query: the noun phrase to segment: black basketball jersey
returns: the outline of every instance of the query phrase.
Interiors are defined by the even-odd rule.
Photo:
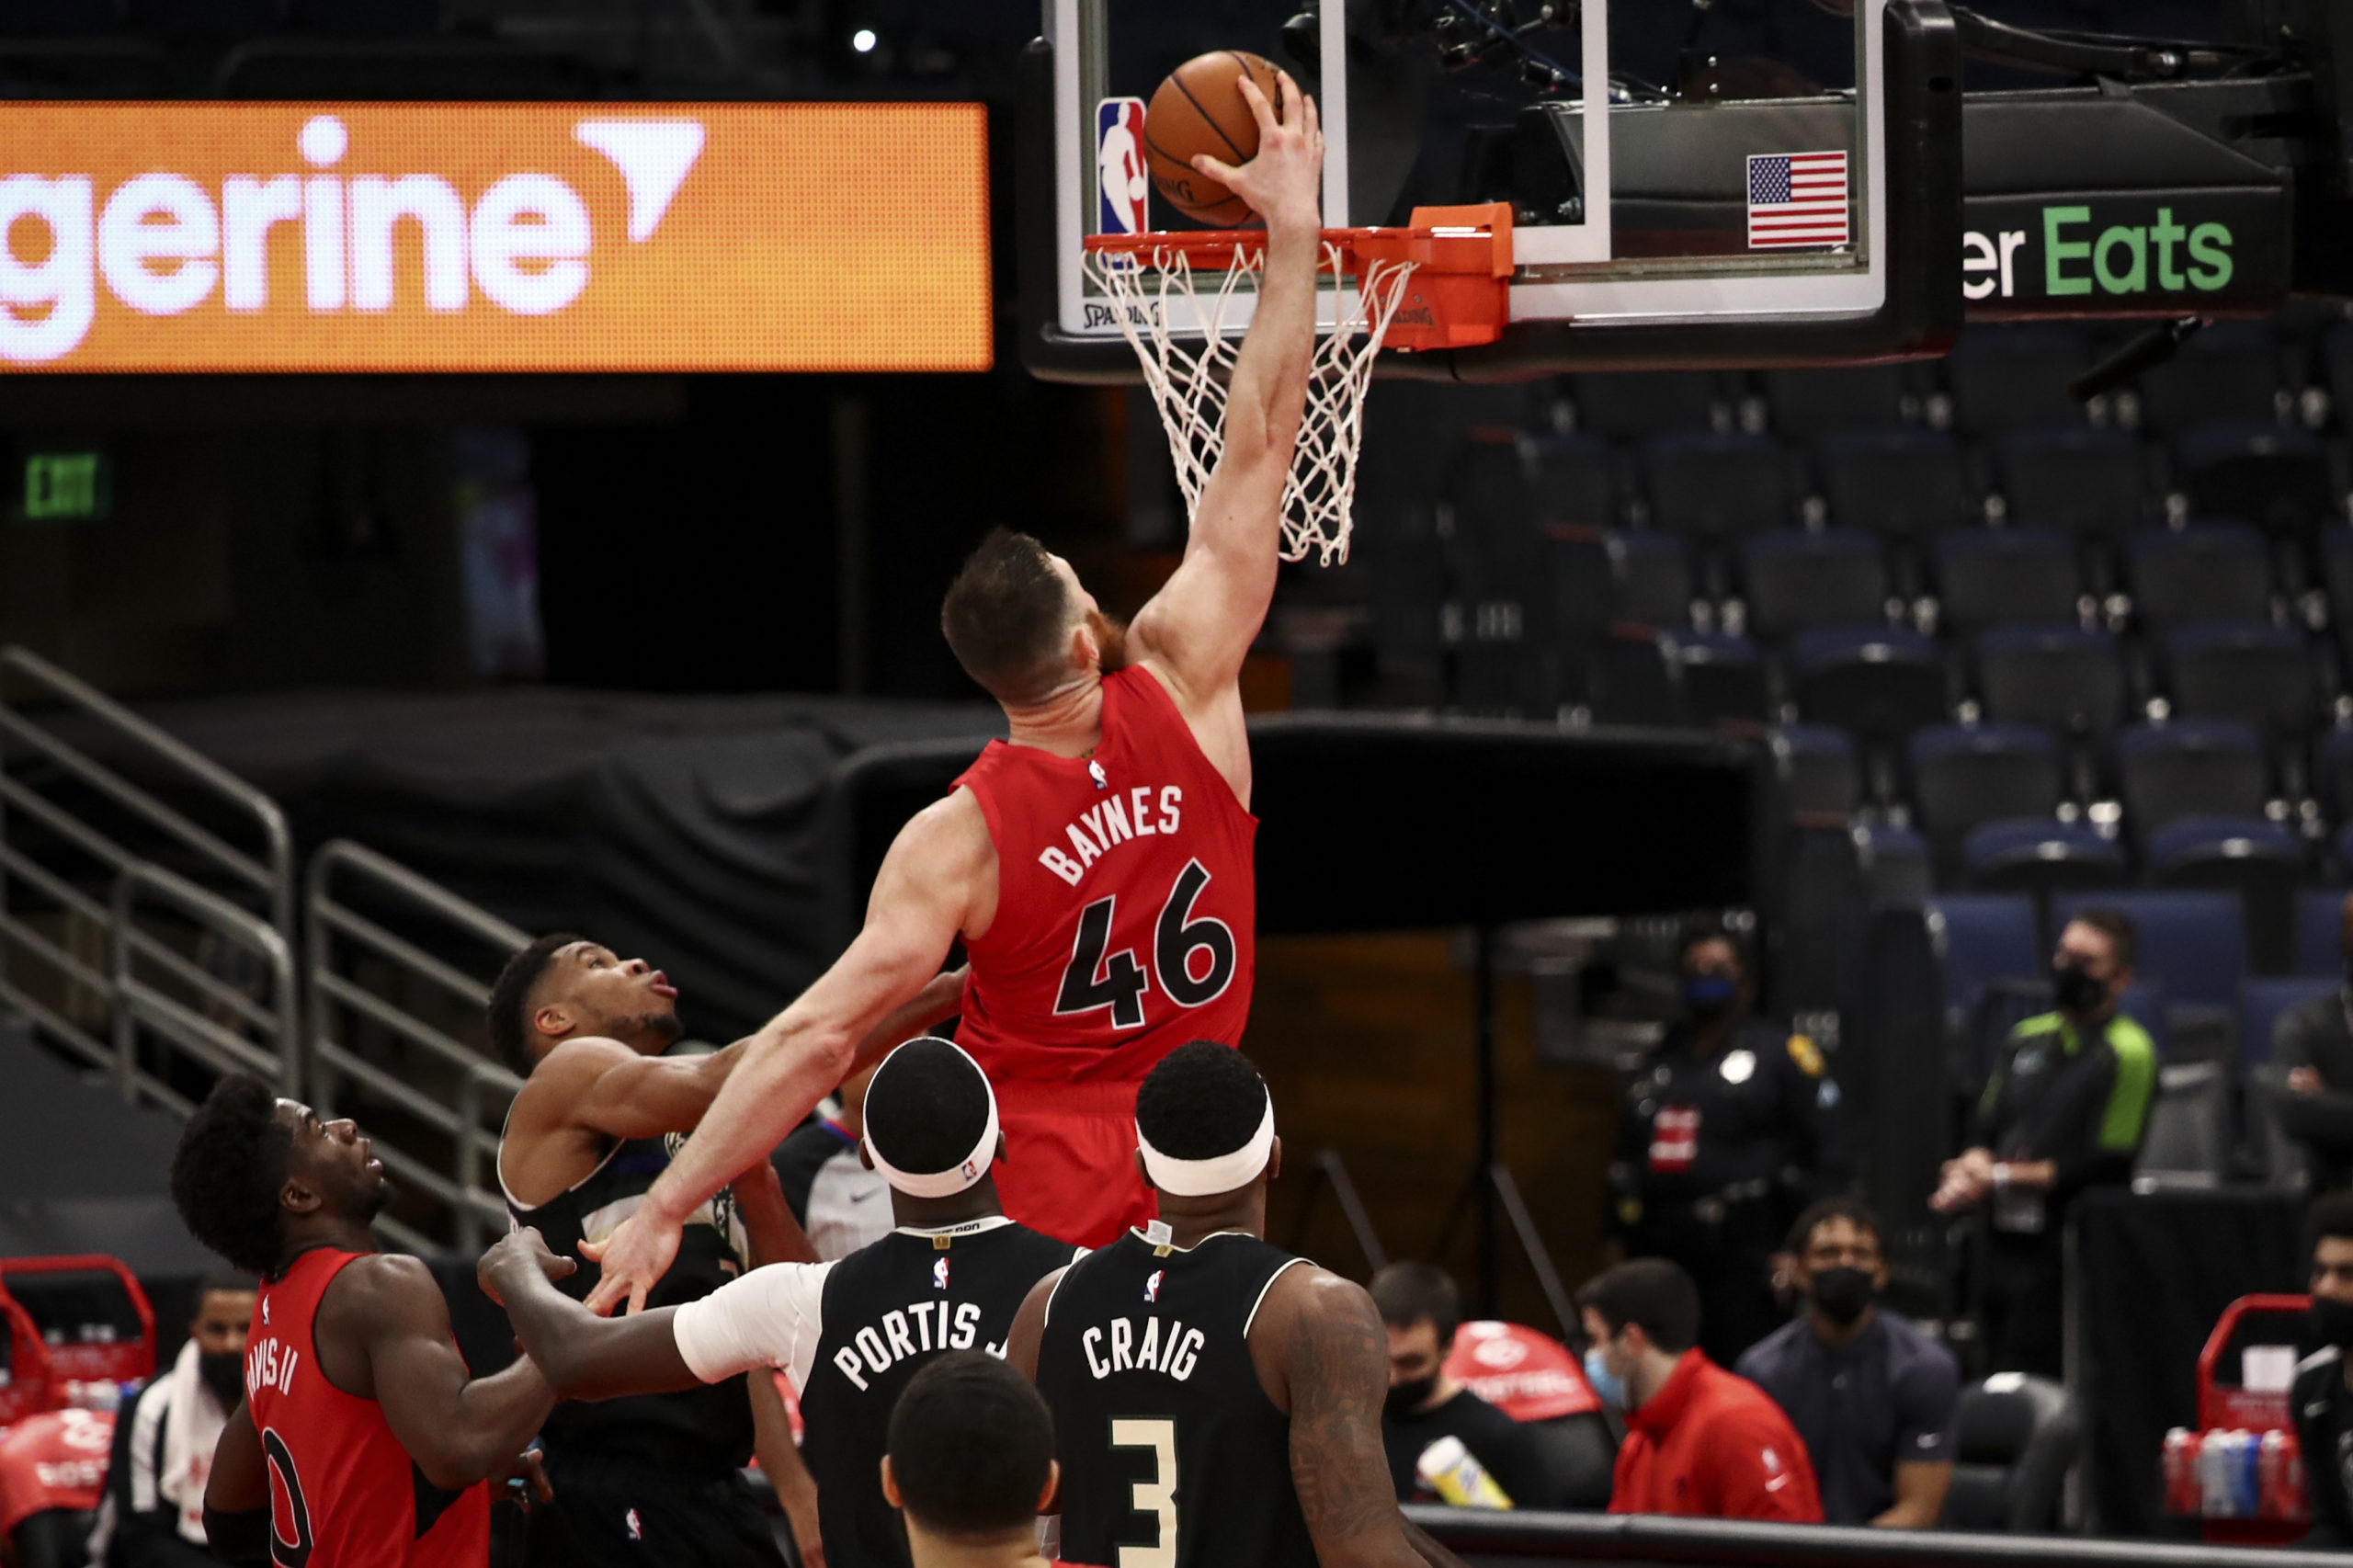
[[[801,1454],[818,1488],[821,1526],[828,1562],[847,1568],[904,1568],[911,1562],[903,1525],[880,1491],[879,1467],[895,1400],[917,1369],[944,1350],[979,1348],[999,1357],[1020,1304],[1039,1280],[1072,1260],[1074,1248],[999,1216],[927,1233],[897,1231],[833,1264],[823,1284],[816,1358],[800,1395],[805,1431]]]
[[[746,1464],[754,1446],[754,1424],[743,1377],[739,1376],[698,1389],[673,1393],[557,1403],[541,1430],[548,1449],[639,1462],[659,1470],[709,1477],[732,1473]],[[675,1132],[662,1137],[622,1141],[585,1180],[533,1210],[507,1200],[515,1223],[538,1228],[555,1255],[574,1258],[580,1267],[557,1287],[576,1300],[584,1300],[602,1275],[598,1265],[579,1256],[579,1243],[606,1236],[626,1220],[687,1139]],[[648,1294],[647,1307],[673,1306],[708,1295],[744,1271],[744,1256],[731,1191],[724,1188],[685,1223],[676,1259]]]
[[[1207,1236],[1189,1251],[1155,1244],[1133,1231],[1071,1267],[1048,1305],[1036,1380],[1054,1415],[1061,1474],[1061,1560],[1107,1568],[1312,1568],[1317,1559],[1290,1475],[1289,1417],[1274,1406],[1260,1384],[1245,1337],[1258,1307],[1278,1275],[1303,1261],[1249,1235],[1228,1233]]]

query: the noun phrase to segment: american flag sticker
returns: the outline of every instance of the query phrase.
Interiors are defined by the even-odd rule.
[[[1749,247],[1842,246],[1850,243],[1847,151],[1750,155],[1746,159]]]

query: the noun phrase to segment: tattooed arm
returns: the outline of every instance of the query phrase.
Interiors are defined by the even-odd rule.
[[[1450,1553],[1405,1521],[1397,1506],[1380,1425],[1389,1371],[1385,1333],[1377,1310],[1363,1288],[1317,1267],[1295,1267],[1278,1278],[1252,1326],[1249,1348],[1269,1398],[1290,1417],[1290,1450],[1294,1484],[1322,1568],[1462,1568]]]

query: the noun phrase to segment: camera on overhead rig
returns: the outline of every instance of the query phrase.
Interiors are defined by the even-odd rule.
[[[1523,83],[1540,92],[1560,91],[1576,85],[1576,74],[1560,62],[1558,40],[1573,34],[1580,23],[1581,0],[1347,0],[1350,36],[1394,47],[1421,43],[1432,47],[1438,65],[1450,73],[1483,66],[1516,67]],[[1315,63],[1322,0],[1307,0],[1302,9],[1284,25],[1283,32],[1287,51],[1303,63]]]

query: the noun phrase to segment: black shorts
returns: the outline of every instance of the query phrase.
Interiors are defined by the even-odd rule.
[[[672,1564],[679,1568],[785,1568],[769,1517],[739,1472],[715,1477],[684,1475],[635,1463],[572,1452],[548,1451],[543,1457],[555,1501],[535,1505],[530,1514],[529,1562],[536,1568],[645,1568]]]

